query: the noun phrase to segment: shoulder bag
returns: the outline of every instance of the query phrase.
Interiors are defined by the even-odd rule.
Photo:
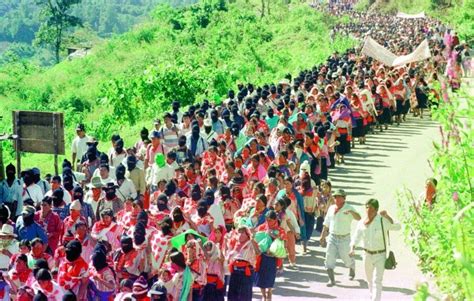
[[[385,264],[385,269],[392,270],[396,268],[397,263],[393,252],[391,251],[390,250],[387,259],[386,257]],[[383,223],[383,217],[381,217],[382,234],[384,243],[384,249],[386,252],[386,246]],[[389,234],[387,231],[388,238],[389,240]],[[390,244],[390,239],[389,241],[389,246]]]

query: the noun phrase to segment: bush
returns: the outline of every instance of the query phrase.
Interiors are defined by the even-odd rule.
[[[438,182],[436,193],[436,200],[431,210],[425,206],[417,209],[415,205],[416,200],[411,191],[406,190],[401,193],[399,199],[400,210],[403,222],[406,226],[405,233],[408,241],[411,245],[413,250],[419,257],[422,271],[432,273],[436,278],[438,287],[444,292],[456,300],[473,300],[474,276],[474,192],[473,187],[474,163],[474,149],[473,145],[474,133],[472,128],[474,113],[473,108],[469,105],[463,110],[459,100],[449,100],[445,90],[444,95],[444,102],[440,103],[439,108],[433,110],[433,118],[440,123],[441,144],[435,143],[435,152],[431,160],[434,175]],[[425,300],[429,295],[425,287],[421,287],[419,295],[420,300]],[[470,97],[465,101],[473,103],[474,98]]]

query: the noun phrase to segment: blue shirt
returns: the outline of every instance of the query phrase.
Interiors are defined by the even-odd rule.
[[[20,217],[17,221],[17,223],[16,232],[20,241],[24,239],[30,241],[37,237],[41,239],[43,243],[43,244],[47,245],[48,241],[48,238],[45,231],[40,225],[35,222],[29,226],[25,227],[23,223],[23,219]]]
[[[67,206],[63,206],[65,207],[53,207],[52,210],[54,213],[58,214],[60,218],[62,221],[67,217],[69,216],[69,207]]]
[[[223,134],[225,129],[224,122],[222,120],[218,119],[217,121],[212,123],[212,130],[216,132],[219,135]]]

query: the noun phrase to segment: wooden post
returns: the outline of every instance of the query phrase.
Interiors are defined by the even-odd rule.
[[[15,111],[13,112],[14,128],[14,134],[18,136],[14,143],[16,152],[16,158],[17,164],[16,168],[17,172],[17,177],[20,178],[21,168],[21,156],[20,147],[21,141],[20,143],[21,136],[20,138],[19,132],[20,124],[19,111]]]
[[[53,131],[54,149],[54,165],[55,175],[57,176],[59,172],[58,169],[58,148],[59,150],[58,141],[58,137],[57,118],[57,113],[53,113]]]

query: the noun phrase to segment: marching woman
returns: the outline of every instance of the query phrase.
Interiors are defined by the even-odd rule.
[[[384,125],[386,131],[388,128],[388,124],[391,123],[391,114],[392,116],[391,109],[389,108],[393,107],[392,102],[392,96],[388,89],[386,85],[385,85],[382,81],[377,88],[377,94],[380,98],[381,103],[379,103],[379,105],[378,110],[382,110],[379,113],[379,121],[380,127],[382,130],[382,125]]]
[[[315,214],[317,210],[316,196],[317,188],[316,184],[311,178],[309,174],[308,168],[308,164],[303,164],[300,168],[300,176],[299,185],[298,189],[303,198],[304,202],[305,227],[306,231],[306,237],[302,237],[303,249],[303,253],[307,253],[307,244],[312,235],[315,224]]]
[[[277,267],[281,265],[281,259],[274,256],[277,255],[270,252],[271,247],[266,253],[261,253],[257,260],[256,286],[261,289],[263,300],[268,301],[272,299],[272,292],[275,282]],[[257,228],[257,232],[266,232],[273,240],[272,244],[278,239],[285,240],[286,236],[284,229],[280,227],[277,213],[271,209],[266,216],[266,222]]]
[[[367,113],[366,117],[364,119],[364,123],[366,123],[366,134],[370,131],[371,133],[375,133],[373,127],[375,126],[376,122],[377,115],[377,111],[370,91],[366,89],[363,89],[359,94],[362,105],[364,109]],[[365,136],[364,138],[364,144],[365,142]],[[408,106],[409,108],[409,103]]]
[[[339,143],[336,147],[336,160],[340,163],[344,163],[344,155],[350,153],[351,149],[351,144],[350,146],[352,128],[351,115],[350,109],[346,105],[342,104],[338,106],[335,112],[333,112],[332,117],[333,123],[336,127],[339,135],[337,139]]]
[[[252,301],[252,290],[254,275],[254,269],[256,262],[256,256],[260,254],[260,251],[257,243],[253,238],[253,236],[250,231],[245,225],[238,228],[236,236],[236,241],[228,247],[230,248],[227,252],[227,257],[229,262],[230,274],[229,287],[227,295],[227,301]]]
[[[224,301],[224,258],[218,244],[214,243],[213,241],[209,240],[204,245],[204,249],[208,255],[206,262],[207,268],[207,282],[204,287],[203,298],[204,301]]]
[[[89,271],[90,276],[88,289],[88,296],[89,300],[94,301],[109,301],[113,296],[115,292],[116,284],[115,273],[112,268],[108,265],[106,255],[101,248],[95,248],[92,257],[92,263],[90,264]]]
[[[352,138],[358,138],[360,144],[365,144],[366,128],[366,120],[364,119],[367,114],[361,101],[357,94],[353,93],[351,99],[351,106],[352,114],[355,120],[355,125],[352,131]],[[352,139],[352,146],[353,148],[356,140]]]
[[[395,116],[395,120],[398,126],[401,122],[402,117],[404,108],[406,91],[403,83],[403,79],[399,78],[394,84],[391,88],[391,92],[395,99],[396,103],[396,109],[394,114]]]

